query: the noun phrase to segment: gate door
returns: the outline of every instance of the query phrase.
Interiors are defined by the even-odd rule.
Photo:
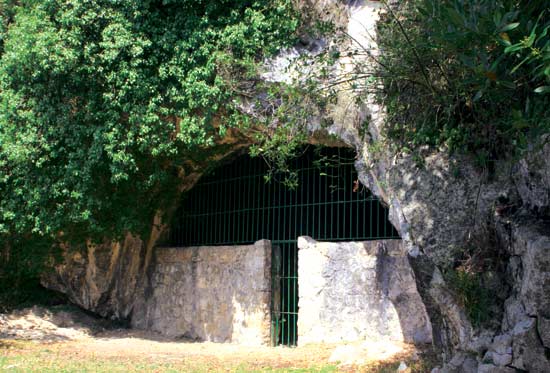
[[[250,244],[260,239],[271,239],[273,248],[273,277],[275,298],[272,303],[272,344],[296,345],[298,334],[297,328],[298,306],[297,237],[307,235],[317,240],[336,241],[395,239],[399,237],[394,227],[388,222],[388,210],[358,182],[354,165],[355,154],[352,150],[341,148],[319,148],[310,146],[297,158],[291,161],[291,169],[296,170],[295,185],[292,189],[285,184],[283,175],[275,174],[268,183],[265,179],[269,167],[262,158],[250,158],[247,154],[229,164],[221,166],[202,178],[195,187],[184,195],[171,230],[171,244],[175,246],[202,246]]]

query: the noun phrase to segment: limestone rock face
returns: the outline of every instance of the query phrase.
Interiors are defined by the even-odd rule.
[[[497,162],[491,175],[476,166],[474,160],[466,156],[450,155],[446,149],[420,149],[423,161],[420,166],[411,154],[394,152],[384,134],[385,108],[381,107],[374,96],[367,93],[362,104],[353,104],[354,89],[345,86],[337,96],[336,104],[324,114],[334,123],[326,130],[357,150],[356,166],[360,181],[389,206],[391,221],[399,232],[405,244],[418,288],[431,319],[435,344],[443,348],[443,359],[449,363],[446,369],[461,371],[509,371],[513,369],[524,369],[530,371],[547,371],[549,303],[550,285],[548,274],[550,253],[548,247],[550,200],[550,144],[547,138],[541,138],[519,162],[505,161]],[[507,284],[492,283],[491,293],[504,304],[501,308],[502,320],[495,319],[489,331],[473,327],[466,316],[465,309],[440,273],[464,259],[463,252],[473,243],[479,245],[479,252],[494,250],[498,253],[496,266],[507,270],[482,274],[486,285],[493,279],[506,280]],[[348,19],[344,28],[351,38],[360,42],[340,43],[342,57],[333,67],[337,78],[346,77],[350,64],[361,63],[365,73],[377,66],[367,57],[361,61],[351,61],[347,58],[349,49],[365,47],[374,56],[380,53],[376,41],[376,21],[381,7],[378,1],[348,1]],[[489,238],[496,235],[498,239],[495,248]],[[522,328],[527,322],[530,326],[526,331]]]
[[[143,277],[147,246],[141,239],[128,235],[122,243],[116,242],[107,242],[101,245],[87,245],[84,252],[74,252],[67,250],[64,255],[64,262],[42,276],[41,282],[45,287],[65,293],[74,304],[105,317],[116,319],[126,319],[130,316],[133,309],[135,294]]]
[[[503,246],[511,254],[508,266],[509,281],[512,286],[510,297],[506,300],[502,328],[503,334],[496,336],[484,360],[492,361],[494,365],[502,367],[508,366],[523,370],[537,372],[550,371],[550,361],[546,352],[548,348],[550,331],[548,319],[550,312],[550,224],[541,221],[525,213],[511,217],[499,217],[497,221],[498,233]]]
[[[308,237],[299,237],[298,242],[298,276],[299,286],[298,343],[303,344],[325,342],[330,343],[369,340],[393,340],[420,343],[431,343],[431,326],[424,306],[417,291],[413,273],[400,240],[332,243],[328,242],[318,242]]]
[[[550,215],[550,168],[548,167],[550,156],[550,136],[544,136],[539,143],[534,145],[526,157],[519,162],[515,167],[513,177],[520,196],[527,208],[541,215]]]

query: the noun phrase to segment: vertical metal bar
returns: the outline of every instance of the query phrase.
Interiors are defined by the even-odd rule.
[[[348,195],[349,201],[347,205],[349,209],[349,228],[348,233],[349,231],[348,237],[350,240],[353,239],[353,233],[351,228],[353,225],[353,202],[352,204],[353,198],[353,173],[351,172],[351,168],[347,165],[346,164],[346,168],[349,175],[349,180],[346,181],[346,187],[348,191],[349,189],[349,197]]]
[[[227,236],[225,244],[229,244],[230,242],[234,241],[234,213],[236,201],[235,196],[235,187],[236,185],[234,179],[234,173],[230,167],[228,170],[228,179],[229,179],[228,183],[230,187],[230,192],[229,198],[227,219],[228,223],[228,227]]]
[[[336,168],[332,165],[328,167],[326,172],[328,176],[327,185],[327,200],[330,200],[331,204],[330,205],[330,230],[327,236],[328,239],[332,239],[335,235],[334,234],[334,230],[337,224],[334,220],[336,212],[335,209],[337,208],[336,199],[334,195],[334,191],[330,189],[331,185],[335,179]]]
[[[297,243],[293,244],[294,254],[294,279],[293,283],[294,305],[293,309],[294,315],[294,320],[293,324],[294,330],[294,344],[297,345],[298,335],[297,325],[298,317],[298,303],[299,299],[298,278],[298,250]]]
[[[193,228],[193,239],[190,246],[194,246],[198,241],[199,231],[200,227],[198,219],[191,219],[193,220],[192,224]],[[199,201],[197,200],[193,200],[195,201],[191,201],[192,207],[192,213],[195,214],[196,212]]]
[[[296,313],[297,311],[298,291],[297,293],[297,265],[298,259],[297,254],[297,244],[293,244],[294,250],[293,256],[294,260],[293,267],[293,277],[294,275],[293,284],[293,312]],[[294,237],[292,237],[293,240],[297,240],[298,230],[298,217],[299,209],[298,205],[301,201],[297,198],[299,193],[297,189],[295,191],[295,197],[294,201],[295,205],[294,210]],[[293,318],[293,331],[294,339],[293,344],[296,345],[297,341],[297,315],[295,314]],[[298,175],[299,188],[304,188],[301,184],[301,180],[299,178],[299,172]],[[296,165],[297,173],[300,165],[296,161]]]
[[[189,246],[193,246],[198,240],[198,231],[199,227],[197,219],[193,217],[191,222],[192,234],[191,241],[189,242]],[[191,201],[191,210],[190,216],[193,216],[194,213],[195,215],[196,206],[198,201],[194,200],[196,201]]]
[[[289,288],[289,281],[290,273],[288,265],[290,262],[290,254],[288,251],[288,244],[285,242],[284,246],[287,253],[285,262],[286,270],[285,276],[286,278],[286,287],[285,296],[287,303],[287,307],[285,311],[287,312],[287,321],[285,326],[286,330],[287,338],[287,346],[289,341],[290,335],[289,330],[290,322],[290,318],[288,314],[289,309],[288,305],[290,300]],[[283,208],[279,209],[279,213],[283,215],[282,218],[283,223],[282,228],[282,237],[278,238],[287,241],[286,232],[287,224],[286,220],[287,208],[287,198],[288,190],[282,183],[280,189],[282,190],[283,198]]]
[[[248,194],[246,199],[247,201],[245,208],[246,210],[244,214],[246,218],[246,225],[245,242],[254,242],[254,234],[253,234],[255,222],[252,218],[255,213],[253,202],[255,197],[254,193],[253,170],[254,162],[253,164],[254,159],[249,159],[248,166],[248,171],[246,181]]]
[[[324,192],[324,200],[325,204],[324,213],[324,235],[325,239],[330,239],[330,231],[329,226],[327,223],[329,211],[332,209],[332,205],[329,197],[329,190],[330,176],[329,174],[331,166],[323,166],[322,172],[323,171],[325,175]]]
[[[208,236],[207,238],[208,233],[209,213],[208,215],[209,199],[209,190],[208,185],[203,185],[202,188],[202,196],[201,200],[203,200],[203,204],[200,214],[201,212],[202,220],[203,218],[203,223],[202,236],[200,241],[201,245],[206,242],[208,242]],[[206,198],[203,197],[206,196]]]
[[[303,167],[303,161],[300,165],[299,176],[300,188],[300,192],[299,203],[303,206],[299,208],[299,211],[297,207],[297,223],[299,219],[299,224],[297,224],[297,228],[296,237],[295,236],[296,240],[298,236],[303,235],[305,233],[303,225],[304,213],[305,208],[303,207],[304,201],[304,194],[305,186],[304,188],[305,181]]]
[[[266,197],[265,196],[265,188],[262,188],[261,179],[259,176],[261,168],[260,169],[260,164],[258,161],[255,174],[255,180],[258,184],[257,203],[259,210],[260,215],[257,223],[261,225],[258,227],[258,232],[255,238],[257,240],[265,238],[264,230],[265,224],[265,215],[266,211],[264,210],[265,206],[265,199],[262,204],[262,196]]]
[[[341,168],[339,163],[337,163],[337,178],[334,179],[337,181],[337,185],[336,189],[337,197],[336,218],[336,237],[341,237],[340,230],[340,211],[341,207],[340,198],[340,185],[341,181],[340,178]]]
[[[363,239],[366,235],[366,217],[367,203],[366,198],[363,197],[362,200],[362,208],[363,216],[361,228],[361,237],[363,237]]]
[[[359,185],[359,178],[356,171],[353,174],[354,178],[353,182],[353,186],[355,189],[355,183],[357,180],[357,189],[354,194],[355,198],[353,203],[355,206],[355,234],[357,237],[361,237],[361,235],[359,231],[359,211],[361,206],[361,202],[359,202],[361,195],[361,188]]]
[[[281,183],[283,182],[279,183],[279,204],[278,209],[279,217],[280,231],[279,240],[284,240],[285,238],[286,222],[286,218],[285,214],[286,210],[286,187]],[[287,259],[288,257],[288,252],[287,254]]]
[[[304,172],[306,183],[306,197],[304,201],[305,221],[306,222],[305,229],[303,232],[304,235],[308,235],[313,236],[313,234],[310,229],[309,222],[309,202],[310,198],[309,183],[310,183],[309,176],[309,170],[305,169],[304,168]]]
[[[216,192],[217,196],[216,203],[216,234],[215,239],[217,244],[219,244],[222,239],[221,237],[222,229],[224,223],[223,221],[222,198],[223,200],[221,187],[222,183],[218,178],[218,180],[216,184]]]
[[[298,250],[297,243],[293,243],[294,257],[294,271],[293,292],[294,296],[293,298],[294,304],[293,308],[294,316],[293,322],[294,334],[294,345],[298,344],[297,343],[298,337],[297,323],[298,319],[298,303],[299,299],[298,278]]]
[[[209,246],[215,243],[214,239],[213,238],[215,227],[214,221],[215,217],[215,214],[213,214],[213,210],[215,206],[214,194],[214,190],[215,184],[210,183],[208,187],[209,189],[209,198],[210,196],[208,203],[209,205],[208,210],[208,214],[209,220],[208,218],[207,234],[208,236],[206,242],[209,242]]]
[[[179,245],[184,246],[188,245],[191,240],[192,235],[191,224],[190,224],[188,216],[188,212],[186,212],[183,207],[181,210],[182,215],[182,220],[185,224],[186,236],[183,243],[181,241]]]
[[[177,229],[177,234],[172,237],[171,240],[172,243],[176,243],[175,247],[182,246],[183,237],[184,235],[187,231],[187,229],[184,229],[185,225],[183,224],[181,202],[176,214],[177,222],[178,225],[176,229]]]
[[[224,231],[222,243],[224,244],[229,242],[231,217],[232,195],[232,186],[230,181],[226,181],[225,185],[226,187],[226,199],[224,205],[224,211],[223,215],[224,225],[223,223]],[[229,174],[227,171],[226,178]]]
[[[258,166],[255,180],[257,183],[258,191],[257,200],[257,204],[260,209],[260,219],[258,223],[259,224],[258,228],[257,239],[264,239],[268,237],[265,232],[267,228],[267,208],[266,203],[268,190],[265,185],[262,175],[264,171]]]
[[[253,165],[249,181],[251,185],[252,192],[250,210],[250,214],[251,230],[249,240],[252,242],[254,242],[261,238],[259,238],[259,231],[261,222],[260,213],[260,207],[257,203],[257,197],[260,193],[260,191],[257,187],[256,181],[256,177],[257,159],[255,159]]]
[[[235,231],[234,238],[235,242],[239,244],[243,242],[240,240],[241,234],[241,227],[242,223],[240,210],[242,205],[242,180],[240,177],[240,170],[239,170],[236,177],[235,181],[236,185],[236,191],[235,195],[236,199],[235,218]]]
[[[235,200],[234,217],[234,231],[232,241],[236,244],[240,244],[239,233],[240,226],[240,222],[239,211],[241,203],[241,193],[239,173],[238,171],[235,172],[234,183],[235,189],[234,196]]]
[[[319,188],[316,192],[315,200],[317,201],[318,210],[317,217],[317,224],[318,230],[317,235],[321,240],[322,238],[321,222],[322,210],[323,206],[321,202],[321,193],[323,189],[322,190],[321,176],[318,169],[317,171],[316,169],[315,176],[317,177]]]
[[[183,241],[183,237],[184,235],[187,231],[187,229],[184,230],[185,225],[183,223],[183,216],[182,218],[183,210],[181,206],[182,204],[180,201],[180,206],[177,211],[176,217],[177,225],[178,223],[176,234],[171,238],[171,242],[174,243],[174,240],[176,244],[174,246],[178,247],[179,246],[184,246],[181,244]]]
[[[190,218],[189,220],[189,216],[191,213],[191,207],[189,202],[187,201],[186,200],[187,203],[185,207],[186,211],[185,212],[186,216],[185,220],[187,224],[187,228],[189,232],[189,239],[186,243],[186,246],[190,246],[190,243],[192,239],[193,231],[194,233],[193,227],[193,223]]]
[[[316,194],[317,186],[316,188],[315,169],[311,169],[307,172],[313,174],[312,181],[313,185],[312,190],[313,195],[312,196],[312,204],[313,206],[312,209],[314,215],[316,211],[316,205],[315,207],[316,199]],[[316,234],[315,221],[316,220],[314,216],[312,216],[312,234],[314,239],[318,239],[318,238]]]
[[[195,237],[195,241],[193,246],[195,246],[200,240],[202,236],[202,228],[203,226],[202,219],[200,216],[196,219],[197,223],[197,233]],[[200,210],[202,206],[202,199],[198,198],[197,199],[194,208],[196,212],[194,213],[200,212]],[[196,187],[200,188],[200,186]]]
[[[224,214],[224,226],[225,228],[223,244],[229,243],[231,239],[232,223],[232,210],[234,201],[233,194],[233,185],[231,181],[230,182],[231,174],[229,167],[225,172],[227,180],[226,184],[228,191],[226,199],[227,199],[225,206],[226,210]]]
[[[280,244],[281,248],[281,254],[282,258],[281,267],[281,320],[281,340],[284,345],[285,343],[285,327],[287,322],[287,318],[284,306],[286,296],[286,292],[284,286],[285,277],[286,275],[285,270],[286,256],[286,252],[284,243]]]
[[[268,196],[266,200],[264,200],[264,204],[266,205],[267,212],[266,225],[266,238],[273,240],[273,231],[271,221],[271,215],[272,211],[271,202],[271,191],[272,187],[270,182],[269,184],[266,184],[267,194]],[[267,227],[271,228],[272,229],[268,229]]]
[[[373,225],[373,205],[372,207],[373,202],[372,198],[369,198],[369,238],[374,238]]]
[[[199,212],[201,215],[201,219],[202,223],[201,226],[201,230],[200,243],[206,242],[207,229],[208,219],[208,215],[204,213],[207,210],[208,206],[208,198],[204,198],[205,195],[207,195],[208,191],[207,187],[201,185],[199,190],[202,194],[202,198],[200,198],[201,202],[201,207]]]
[[[284,204],[285,208],[284,215],[284,229],[283,236],[285,240],[289,240],[292,235],[292,217],[293,195],[293,190],[285,186],[285,195]]]
[[[380,238],[380,203],[377,199],[376,202],[376,211],[377,227],[376,238]]]
[[[387,231],[387,226],[389,222],[389,210],[388,208],[384,208],[385,219],[384,232],[384,237],[387,238],[388,238],[389,235]]]
[[[245,223],[243,209],[246,205],[245,191],[246,189],[246,164],[241,164],[238,170],[236,182],[237,182],[237,187],[239,191],[237,194],[238,198],[237,213],[237,223],[236,240],[239,244],[243,244],[244,231],[244,227]]]

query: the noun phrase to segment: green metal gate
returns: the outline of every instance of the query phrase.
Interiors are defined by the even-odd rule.
[[[309,147],[301,156],[292,161],[292,168],[297,171],[298,186],[293,189],[287,189],[277,173],[271,182],[264,181],[268,168],[263,159],[244,156],[227,165],[222,166],[202,178],[193,189],[185,194],[172,226],[170,241],[173,246],[202,246],[250,244],[260,239],[268,239],[272,241],[274,257],[272,261],[274,270],[272,274],[274,286],[280,288],[280,298],[272,301],[272,343],[291,346],[297,343],[298,296],[297,259],[297,237],[307,235],[319,240],[338,241],[388,239],[399,238],[398,233],[388,221],[388,210],[357,181],[357,174],[353,165],[354,153],[346,148],[319,148]]]

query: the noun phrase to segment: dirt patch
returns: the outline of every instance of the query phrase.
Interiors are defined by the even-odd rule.
[[[343,345],[311,344],[294,348],[246,346],[226,343],[196,342],[170,339],[151,332],[126,329],[116,329],[106,321],[94,318],[78,310],[46,309],[35,307],[7,315],[0,315],[0,355],[4,356],[5,364],[24,364],[20,367],[41,369],[44,365],[79,370],[83,362],[89,362],[92,368],[101,371],[104,366],[106,371],[119,369],[120,364],[129,364],[133,367],[144,366],[144,370],[169,371],[173,369],[183,371],[250,371],[306,369],[310,371],[379,371],[372,367],[393,366],[403,361],[417,360],[414,347],[401,343],[351,344]],[[39,366],[24,365],[35,360]]]
[[[9,314],[0,314],[0,338],[5,339],[30,340],[39,341],[45,343],[57,342],[61,341],[85,339],[114,327],[114,325],[108,321],[90,316],[74,307],[65,306],[48,309],[43,307],[37,306],[16,311]]]

